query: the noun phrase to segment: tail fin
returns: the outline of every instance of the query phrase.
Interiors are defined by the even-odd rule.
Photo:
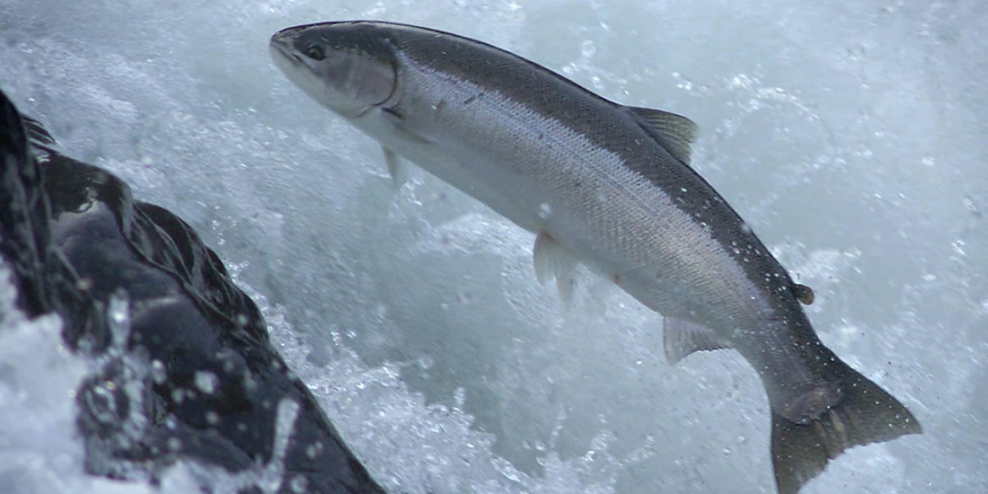
[[[771,445],[775,475],[779,494],[795,494],[803,484],[822,472],[829,460],[834,458],[850,447],[892,440],[902,435],[922,433],[922,427],[909,410],[896,399],[859,373],[838,360],[839,365],[844,365],[843,396],[840,402],[828,410],[816,420],[807,424],[798,424],[790,421],[772,411],[772,438]]]

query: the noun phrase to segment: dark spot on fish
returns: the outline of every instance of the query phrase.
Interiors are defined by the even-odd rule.
[[[544,134],[541,132],[539,132],[537,138],[538,140],[542,140],[544,138]]]
[[[464,105],[467,105],[471,103],[477,99],[479,95],[474,95],[472,96],[471,96],[465,100],[463,102]]]
[[[618,275],[614,275],[612,276],[612,280],[615,284],[619,284],[620,280],[620,276]]]

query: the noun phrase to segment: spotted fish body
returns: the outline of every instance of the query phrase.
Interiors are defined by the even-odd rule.
[[[794,281],[725,200],[689,166],[689,147],[697,128],[686,118],[666,112],[615,104],[536,64],[482,42],[424,28],[389,23],[361,21],[296,26],[277,33],[270,42],[274,61],[307,94],[382,144],[391,174],[400,176],[400,155],[482,202],[521,227],[536,233],[535,260],[539,278],[556,277],[563,292],[576,261],[609,278],[646,306],[664,315],[666,354],[673,362],[696,350],[735,348],[757,370],[769,396],[773,419],[773,456],[779,492],[792,493],[847,447],[920,432],[919,424],[899,402],[841,361],[819,341],[798,301],[811,302],[812,292]]]

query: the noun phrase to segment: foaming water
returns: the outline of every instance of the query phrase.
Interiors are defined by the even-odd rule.
[[[732,204],[800,282],[814,288],[818,300],[807,310],[822,339],[847,361],[905,402],[924,425],[926,434],[847,452],[801,492],[982,492],[988,489],[985,362],[988,285],[985,226],[987,87],[988,44],[977,35],[988,21],[981,2],[862,2],[844,5],[800,2],[458,1],[425,4],[403,1],[131,1],[107,3],[19,0],[0,3],[0,84],[25,113],[42,119],[69,154],[116,172],[133,186],[136,197],[163,205],[189,221],[263,302],[273,335],[295,370],[310,384],[345,439],[380,482],[394,492],[772,492],[766,399],[753,371],[731,351],[697,355],[672,368],[662,358],[659,318],[610,285],[581,270],[572,304],[564,305],[551,287],[536,283],[529,250],[534,238],[421,171],[395,193],[377,146],[290,86],[267,59],[267,38],[279,28],[322,20],[373,18],[426,25],[481,39],[537,61],[616,101],[684,113],[701,125],[694,165]],[[82,475],[82,447],[73,431],[72,394],[81,380],[99,369],[60,348],[56,318],[27,321],[8,316],[0,332],[4,391],[0,486],[18,492],[146,492],[146,484],[111,482]],[[242,485],[218,472],[182,462],[162,478],[165,492],[184,492],[205,477],[215,485]],[[274,479],[275,466],[263,465],[256,478]]]

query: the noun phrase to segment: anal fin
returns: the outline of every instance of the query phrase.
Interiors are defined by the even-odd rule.
[[[537,279],[542,285],[554,277],[561,297],[565,302],[569,302],[572,298],[575,268],[577,263],[576,259],[570,254],[554,238],[544,231],[540,231],[537,235],[533,250],[533,260]]]
[[[666,317],[663,320],[663,330],[664,346],[667,362],[671,364],[675,364],[687,356],[697,351],[706,351],[729,348],[729,344],[725,342],[712,330],[702,325],[676,318]]]

